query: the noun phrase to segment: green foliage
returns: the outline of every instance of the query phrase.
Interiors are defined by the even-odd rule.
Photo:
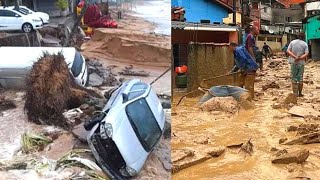
[[[66,0],[59,0],[56,2],[56,6],[62,11],[66,10],[68,7],[68,1]]]

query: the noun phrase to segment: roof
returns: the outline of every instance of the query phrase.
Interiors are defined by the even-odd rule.
[[[174,29],[192,30],[196,30],[213,31],[223,31],[225,32],[229,31],[230,32],[239,30],[237,26],[223,25],[214,24],[194,23],[184,22],[172,21],[171,24],[171,28]]]
[[[304,0],[275,0],[286,7],[289,7],[290,5],[303,3],[306,1]]]
[[[233,12],[233,7],[226,2],[224,1],[226,0],[212,0],[212,1],[216,2],[220,5],[228,10],[228,12]]]
[[[308,16],[302,19],[302,24],[306,24],[308,19],[318,16],[320,16],[320,14],[313,14],[315,15]]]

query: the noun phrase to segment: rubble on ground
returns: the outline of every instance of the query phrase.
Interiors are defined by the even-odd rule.
[[[309,150],[307,150],[303,149],[305,150],[290,151],[292,152],[285,153],[279,156],[272,160],[272,163],[277,164],[285,164],[296,163],[300,164],[306,161],[306,160],[309,156]]]
[[[124,70],[123,68],[121,72],[119,72],[120,75],[133,76],[137,76],[148,77],[150,74],[147,72],[143,70],[141,70],[137,71],[133,70],[133,66],[131,64],[130,66],[126,66]]]
[[[113,70],[114,66],[104,67],[102,63],[97,60],[91,59],[86,63],[88,63],[88,67],[89,71],[88,70],[89,76],[89,85],[94,86],[116,86],[120,84],[119,80],[115,77],[118,76],[112,73],[112,68]]]
[[[17,107],[13,101],[9,100],[8,100],[4,97],[0,96],[0,113],[3,111],[10,110],[8,109],[13,109]]]
[[[274,88],[278,89],[281,87],[274,81],[270,82],[266,83],[268,84],[262,86],[262,90],[266,91],[266,90],[270,88]]]
[[[172,167],[172,172],[174,173],[186,168],[190,167],[203,162],[211,158],[218,157],[222,155],[225,151],[225,148],[223,147],[216,147],[212,148],[205,148],[198,152],[189,150],[187,149],[173,150],[172,153],[172,157],[176,157],[172,159],[173,164]]]
[[[304,144],[320,143],[320,131],[316,131],[318,132],[313,132],[296,137],[283,142],[282,144],[287,145]]]
[[[243,152],[247,154],[252,155],[253,153],[253,143],[251,141],[251,137],[246,143],[242,144],[239,150],[239,152]]]
[[[289,114],[292,114],[293,115],[302,117],[311,116],[319,117],[320,116],[320,112],[315,110],[312,108],[303,107],[299,106],[295,106],[293,107],[289,110]]]
[[[238,102],[232,97],[214,97],[204,103],[200,106],[200,109],[204,111],[220,111],[230,113],[234,113],[238,112]]]

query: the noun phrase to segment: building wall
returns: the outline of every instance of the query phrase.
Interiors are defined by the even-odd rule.
[[[172,44],[187,44],[190,42],[213,43],[229,43],[229,32],[225,32],[205,31],[199,31],[185,30],[173,29],[171,33],[171,38]]]
[[[187,22],[200,22],[201,19],[208,20],[212,22],[218,22],[223,23],[223,18],[227,17],[228,15],[228,10],[220,5],[212,1],[204,0],[172,0],[171,2],[173,6],[181,6],[185,8],[186,14],[185,12],[185,17]]]
[[[292,18],[292,22],[301,22],[301,21],[304,17],[304,12],[302,8],[298,9],[294,8],[290,9],[285,9],[273,8],[272,11],[272,23],[282,23],[286,22],[285,19],[285,17],[290,17]]]
[[[261,20],[267,21],[271,22],[272,16],[272,12],[271,7],[268,6],[263,4],[260,4],[261,11],[260,9],[261,16]]]
[[[320,15],[318,15],[308,19],[306,25],[305,23],[305,27],[306,41],[307,41],[311,39],[319,39],[320,37]]]
[[[270,46],[270,47],[274,52],[279,51],[281,51],[282,47],[285,45],[286,41],[283,41],[283,38],[286,38],[282,36],[270,35],[259,35],[256,39],[257,46],[258,46],[261,51],[262,49],[262,48],[265,42],[266,42],[266,44]]]
[[[229,24],[233,23],[233,13],[230,13],[227,18],[223,18],[223,23],[225,24]],[[236,15],[236,22],[237,24],[241,24],[241,15],[242,14],[238,13]]]
[[[224,74],[228,72],[233,68],[234,64],[233,54],[229,52],[227,45],[202,44],[190,44],[189,47],[188,67],[188,71],[187,75],[188,81],[187,88],[188,92],[195,90],[200,86],[202,80]],[[204,88],[209,88],[215,85],[237,85],[233,76],[225,76],[227,77],[217,78],[209,82],[205,85],[201,84],[206,87]]]
[[[320,61],[320,53],[319,49],[320,45],[320,39],[314,39],[312,40],[311,41],[311,58],[314,60]]]

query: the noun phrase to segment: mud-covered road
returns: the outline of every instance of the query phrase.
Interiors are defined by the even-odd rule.
[[[287,145],[279,144],[279,140],[283,138],[296,138],[297,132],[286,130],[290,126],[298,126],[301,124],[319,124],[317,116],[301,117],[294,116],[288,113],[290,108],[296,104],[288,104],[285,106],[280,106],[282,99],[288,96],[292,92],[290,79],[289,66],[286,59],[282,58],[272,59],[272,64],[268,67],[270,60],[265,63],[264,67],[266,68],[264,72],[258,72],[258,76],[256,77],[255,90],[256,97],[253,101],[255,108],[251,110],[245,110],[241,108],[237,113],[233,114],[216,111],[207,112],[199,110],[198,101],[200,97],[184,99],[180,105],[176,106],[177,102],[183,94],[176,91],[173,94],[172,131],[172,143],[173,179],[181,179],[190,178],[200,179],[204,178],[215,179],[261,179],[265,180],[270,179],[295,179],[304,178],[319,179],[320,169],[320,144],[296,145]],[[305,72],[304,97],[297,99],[297,106],[315,110],[319,112],[320,92],[319,70],[320,66],[320,62],[309,62],[305,68]],[[294,163],[286,164],[273,164],[272,160],[277,157],[275,154],[285,151],[291,152],[295,150],[302,150],[304,149],[309,150],[309,157],[301,164]],[[250,138],[253,145],[253,151],[252,155],[242,153],[239,149],[242,143],[247,142]],[[265,89],[273,82],[280,86],[275,86]]]

